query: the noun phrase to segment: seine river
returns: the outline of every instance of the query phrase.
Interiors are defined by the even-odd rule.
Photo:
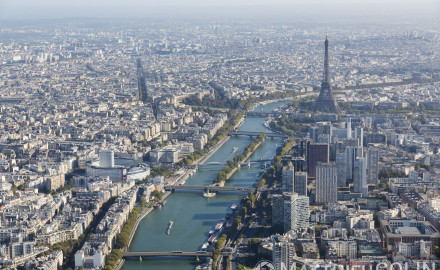
[[[167,197],[167,204],[163,208],[154,210],[141,221],[129,249],[131,251],[197,251],[208,238],[208,233],[220,219],[224,217],[229,207],[234,203],[240,201],[245,193],[221,193],[212,198],[204,198],[200,192],[185,192],[179,191]],[[169,258],[165,260],[145,259],[141,262],[127,260],[123,266],[124,270],[146,269],[163,270],[173,270],[177,269],[192,270],[198,263],[191,259],[175,259]],[[244,136],[232,137],[209,158],[205,164],[212,162],[224,163],[236,154],[232,153],[234,147],[238,147],[237,153],[242,153],[243,149],[250,143],[250,138]],[[258,173],[262,171],[259,163],[250,166],[244,166],[234,174],[229,183],[230,186],[250,187],[255,183]],[[185,185],[209,185],[223,166],[203,166],[197,172],[186,181]],[[268,159],[274,157],[277,146],[281,143],[281,139],[277,138],[273,139],[267,138],[249,160]],[[258,132],[262,131],[271,132],[264,127],[264,118],[247,117],[240,128],[241,131]],[[256,107],[255,111],[270,111],[290,101],[281,101]],[[165,234],[170,220],[174,222],[170,235]]]

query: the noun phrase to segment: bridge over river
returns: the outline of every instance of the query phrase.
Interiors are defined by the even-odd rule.
[[[139,251],[141,252],[124,252],[123,255],[124,258],[132,258],[153,257],[212,257],[214,253],[210,252],[200,251],[194,252],[172,251],[157,251],[145,252]]]
[[[262,163],[271,162],[274,160],[272,159],[262,159],[258,160],[245,161],[241,164],[253,164]],[[228,163],[214,162],[209,162],[198,166],[199,168],[201,167],[218,166],[226,166],[227,164]]]
[[[256,132],[238,131],[233,131],[228,134],[231,136],[246,136],[255,137],[259,135],[260,133],[261,132]],[[289,137],[289,136],[284,134],[278,133],[266,133],[266,137],[273,138],[279,138],[288,139]]]
[[[218,186],[197,186],[177,185],[170,185],[172,186],[167,186],[166,185],[165,190],[169,191],[184,190],[199,190],[203,191],[207,190],[215,192],[223,192],[227,191],[232,192],[247,192],[251,190],[255,189],[250,187],[245,187],[225,186],[224,187]]]

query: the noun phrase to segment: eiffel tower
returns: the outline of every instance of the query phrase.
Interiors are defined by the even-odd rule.
[[[320,93],[318,98],[315,103],[315,111],[324,111],[331,112],[339,114],[341,111],[333,95],[331,87],[331,83],[329,73],[329,52],[328,48],[330,43],[326,37],[325,43],[325,47],[324,70],[324,80],[322,81]]]

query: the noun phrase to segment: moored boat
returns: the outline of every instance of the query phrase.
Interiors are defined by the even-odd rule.
[[[221,220],[216,224],[215,229],[217,231],[221,230],[224,224],[224,220]]]
[[[237,210],[238,206],[238,205],[239,204],[236,203],[232,204],[233,205],[229,208],[233,211]]]

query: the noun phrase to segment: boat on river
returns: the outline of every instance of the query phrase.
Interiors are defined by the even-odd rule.
[[[204,192],[203,195],[203,197],[207,198],[211,198],[217,195],[216,194],[215,192]]]
[[[174,222],[171,220],[170,221],[167,229],[167,233],[169,236],[170,233]]]

